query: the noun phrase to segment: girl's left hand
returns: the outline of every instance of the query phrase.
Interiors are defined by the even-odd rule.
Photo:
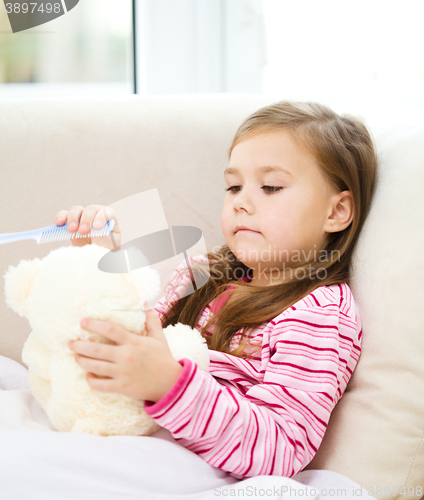
[[[141,400],[157,402],[173,387],[183,368],[181,364],[173,358],[163,331],[159,317],[155,311],[145,304],[144,308],[146,316],[146,335],[142,336],[134,334],[114,323],[102,320],[87,318],[85,326],[81,320],[81,328],[102,335],[115,343],[115,345],[79,340],[69,342],[70,349],[77,353],[75,357],[78,364],[88,372],[86,378],[91,388],[99,391],[117,393]]]

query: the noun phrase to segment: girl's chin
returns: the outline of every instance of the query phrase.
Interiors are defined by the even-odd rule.
[[[250,268],[255,268],[258,264],[258,260],[255,256],[254,251],[253,252],[251,248],[250,250],[250,254],[249,256],[249,251],[238,250],[237,252],[232,251],[237,258],[237,259],[245,265]]]

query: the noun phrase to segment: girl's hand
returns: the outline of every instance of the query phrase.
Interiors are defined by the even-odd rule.
[[[97,229],[103,228],[108,221],[113,218],[116,222],[113,230],[109,236],[86,238],[74,238],[70,240],[73,246],[82,246],[93,243],[113,250],[121,245],[121,232],[118,220],[116,215],[112,208],[99,205],[91,205],[85,208],[82,206],[73,206],[70,211],[62,210],[57,213],[55,219],[57,226],[61,226],[68,222],[67,228],[69,232],[74,233],[78,231],[82,235],[88,234],[92,228]]]
[[[117,393],[141,400],[157,402],[173,387],[183,368],[181,364],[173,358],[163,331],[160,320],[155,311],[145,303],[144,307],[146,315],[146,336],[141,336],[131,333],[120,326],[111,322],[88,318],[85,326],[81,320],[81,327],[88,331],[97,333],[113,341],[114,345],[78,340],[69,342],[70,349],[77,353],[75,357],[78,364],[88,372],[86,378],[91,388],[101,391]]]

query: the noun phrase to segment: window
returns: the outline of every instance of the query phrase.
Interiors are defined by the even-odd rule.
[[[45,24],[17,33],[12,33],[4,4],[0,0],[0,97],[76,94],[132,94],[135,87],[138,94],[230,93],[249,93],[270,95],[278,99],[316,100],[331,105],[404,100],[423,104],[424,62],[420,52],[424,42],[424,32],[421,28],[421,0],[406,0],[401,4],[379,0],[358,0],[354,3],[329,0],[171,0],[52,0],[77,4],[69,12]],[[133,40],[133,21],[136,28]]]
[[[136,39],[137,93],[146,94],[207,93],[243,92],[241,93],[261,93],[263,89],[263,70],[266,62],[265,31],[262,4],[261,0],[136,0]]]
[[[157,94],[228,92],[265,94],[281,99],[316,100],[330,105],[409,100],[423,103],[424,60],[421,56],[421,49],[424,44],[421,16],[422,4],[421,0],[407,0],[401,4],[382,0],[358,0],[354,3],[336,0],[136,0],[137,69],[140,76],[138,93]]]
[[[81,0],[68,12],[46,23],[26,30],[13,33],[4,2],[0,2],[0,98],[85,94],[93,95],[106,94],[133,94],[132,17],[132,0]],[[37,4],[51,4],[62,0],[52,0],[45,2],[38,0]],[[22,5],[27,2],[11,0],[11,4],[17,3]]]

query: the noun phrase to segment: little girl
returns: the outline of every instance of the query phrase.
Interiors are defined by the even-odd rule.
[[[284,101],[260,109],[247,118],[237,131],[229,152],[229,164],[225,171],[226,191],[221,222],[226,244],[214,252],[190,259],[193,276],[211,275],[205,284],[188,295],[183,293],[192,276],[183,265],[174,274],[164,296],[155,307],[162,324],[150,310],[146,329],[154,332],[158,354],[153,353],[154,362],[149,362],[143,351],[128,340],[136,336],[109,323],[92,321],[90,330],[102,332],[116,343],[103,353],[91,350],[90,342],[76,341],[71,348],[81,354],[77,360],[87,370],[89,383],[96,389],[119,392],[146,400],[145,410],[181,444],[201,457],[207,462],[239,479],[260,475],[295,476],[312,460],[322,441],[331,413],[343,394],[360,357],[362,337],[360,316],[348,284],[352,254],[370,207],[376,183],[377,159],[370,133],[358,118],[337,114],[321,104]],[[174,360],[166,353],[159,330],[178,321],[200,330],[208,343],[210,358],[210,372],[201,371],[188,359]],[[58,212],[64,222],[87,223],[86,234],[99,218],[101,226],[114,214],[107,208],[94,205],[87,208],[73,207],[72,213]],[[122,386],[104,385],[115,378],[125,364],[133,363],[135,368]],[[133,360],[128,353],[120,366],[118,349],[126,342],[132,344]],[[109,324],[106,330],[99,327],[100,322]],[[120,238],[118,224],[115,237]]]

